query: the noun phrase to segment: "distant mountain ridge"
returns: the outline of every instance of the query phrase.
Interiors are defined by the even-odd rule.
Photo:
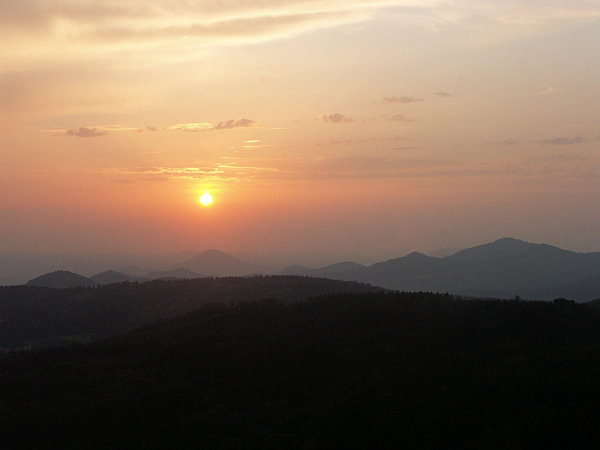
[[[147,278],[152,279],[189,279],[200,278],[206,275],[204,275],[184,268],[178,268],[174,269],[162,271],[151,272],[146,275]]]
[[[535,244],[512,238],[503,238],[490,243],[465,249],[443,258],[430,257],[417,252],[362,268],[347,271],[333,277],[364,282],[391,289],[410,291],[429,291],[448,292],[459,295],[488,296],[503,298],[513,298],[518,295],[527,298],[549,300],[565,295],[578,301],[585,301],[600,297],[600,293],[597,289],[597,278],[600,274],[600,252],[592,253],[578,253],[561,249],[547,244]]]
[[[341,262],[318,268],[296,265],[287,267],[276,273],[282,275],[295,275],[363,282],[393,290],[445,292],[460,295],[484,297],[513,298],[518,295],[523,298],[549,300],[560,297],[583,301],[600,298],[599,282],[600,278],[600,252],[579,253],[561,249],[552,245],[532,243],[513,238],[502,238],[493,242],[464,249],[442,258],[435,257],[416,252],[367,266],[352,262]],[[158,278],[195,278],[203,276],[246,276],[263,272],[262,267],[241,260],[218,250],[208,250],[178,264],[175,268],[161,271],[145,272],[143,276],[110,271],[95,275],[90,279],[70,272],[69,276],[60,271],[30,280],[29,284],[44,286],[61,287],[86,286],[126,281],[143,281]],[[142,269],[133,267],[121,269],[141,274]]]
[[[89,278],[96,284],[101,285],[124,282],[128,281],[131,282],[136,282],[147,281],[147,279],[143,277],[131,275],[112,270],[107,270],[107,271],[99,273]]]
[[[295,275],[321,277],[330,277],[334,275],[343,275],[341,274],[354,270],[358,270],[367,266],[353,262],[341,262],[332,264],[316,269],[305,266],[295,265],[288,266],[281,270],[278,274],[285,275]]]
[[[211,276],[240,276],[256,274],[262,271],[261,267],[255,264],[246,262],[218,250],[211,249],[203,252],[196,256],[185,261],[180,264],[181,267],[191,271]]]
[[[68,288],[77,287],[94,286],[96,283],[91,279],[75,273],[73,272],[62,270],[52,272],[42,275],[30,280],[26,284],[30,286],[56,288]]]

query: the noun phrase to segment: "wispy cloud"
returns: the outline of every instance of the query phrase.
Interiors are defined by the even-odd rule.
[[[549,85],[549,87],[541,91],[537,92],[537,94],[542,96],[551,95],[556,93],[560,90]]]
[[[585,142],[585,139],[578,135],[572,138],[564,137],[560,137],[550,138],[539,140],[533,141],[531,142],[543,145],[548,145],[559,146],[566,145],[579,144]]]
[[[334,124],[345,123],[349,123],[354,122],[354,119],[350,117],[344,115],[340,113],[335,113],[333,114],[328,115],[324,115],[320,118],[326,123]]]
[[[206,122],[199,122],[181,123],[170,126],[166,129],[192,132],[196,132],[216,130],[225,130],[237,128],[245,128],[255,126],[256,122],[251,119],[242,118],[238,120],[232,119],[220,122],[216,125]]]
[[[509,137],[499,142],[499,145],[506,146],[512,146],[518,144],[519,142],[518,140],[514,139],[511,137]]]
[[[386,118],[386,120],[396,122],[414,122],[417,120],[413,118],[408,118],[402,114],[395,114],[397,115],[390,116]]]
[[[176,130],[190,132],[194,132],[211,130],[213,128],[212,124],[204,122],[192,122],[188,123],[181,123],[173,125],[167,128],[171,130]]]
[[[218,123],[214,128],[216,130],[251,127],[255,125],[255,121],[250,119],[243,118],[238,120],[232,119],[226,121]]]
[[[103,136],[109,133],[105,130],[100,130],[96,128],[89,128],[81,127],[78,129],[71,129],[66,131],[64,135],[71,136],[87,138]]]
[[[424,101],[424,99],[417,98],[409,96],[393,96],[391,97],[386,97],[381,100],[381,103],[386,104],[408,104],[417,102]]]
[[[439,97],[448,98],[446,97],[451,97],[453,96],[449,93],[444,91],[437,91],[433,94]]]

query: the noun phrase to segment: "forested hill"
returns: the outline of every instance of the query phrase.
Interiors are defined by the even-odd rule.
[[[411,293],[337,295],[284,306],[275,300],[231,305],[207,305],[182,317],[165,320],[92,345],[0,355],[1,422],[5,425],[4,443],[10,448],[123,448],[316,449],[360,448],[475,449],[571,449],[596,448],[600,434],[600,384],[600,313],[592,307],[567,302],[463,301],[442,295]]]
[[[207,303],[232,303],[273,298],[286,303],[299,301],[325,294],[345,292],[352,293],[383,290],[362,283],[292,276],[206,278],[187,280],[158,280],[142,283],[121,283],[102,286],[58,289],[29,286],[16,286],[0,287],[0,349],[55,345],[73,340],[86,342],[100,337],[132,330],[150,321],[180,315],[195,309]]]

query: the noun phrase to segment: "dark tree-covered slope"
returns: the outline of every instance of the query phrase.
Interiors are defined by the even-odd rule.
[[[209,305],[181,317],[162,321],[92,345],[0,356],[1,422],[6,426],[3,441],[11,448],[114,448],[317,449],[359,448],[410,449],[569,449],[598,448],[600,428],[600,357],[600,313],[593,308],[562,300],[552,303],[508,301],[463,301],[436,294],[395,293],[340,295],[288,305],[273,301]]]
[[[100,337],[131,330],[153,320],[180,315],[195,309],[206,303],[220,302],[225,303],[272,298],[288,303],[330,293],[347,292],[360,292],[382,290],[359,283],[302,277],[280,276],[252,277],[209,278],[186,280],[159,280],[143,283],[121,283],[89,288],[55,289],[27,286],[16,286],[0,287],[0,348],[31,347],[61,344],[66,340],[88,341]]]

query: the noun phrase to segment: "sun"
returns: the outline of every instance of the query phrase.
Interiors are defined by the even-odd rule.
[[[208,206],[208,205],[212,204],[213,200],[211,194],[207,193],[203,193],[200,197],[199,199],[200,203],[204,206]]]

